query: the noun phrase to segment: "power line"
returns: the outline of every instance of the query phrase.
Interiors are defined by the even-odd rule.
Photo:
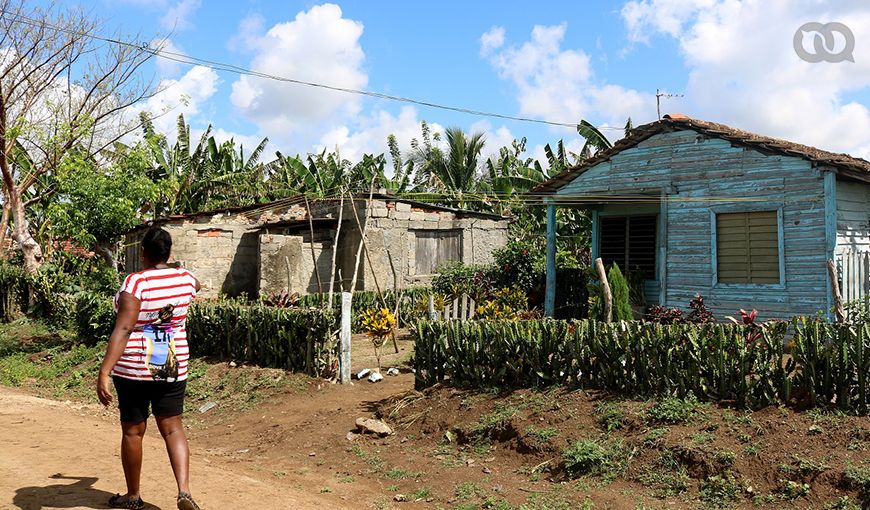
[[[137,44],[126,41],[96,35],[92,33],[72,30],[54,25],[0,9],[0,14],[13,16],[12,22],[16,22],[41,27],[43,26],[53,30],[123,46],[134,48],[150,54],[183,64],[203,66],[215,70],[311,87],[393,101],[477,116],[562,127],[576,128],[577,124],[509,115],[441,104],[429,101],[364,90],[325,84],[265,73],[223,62],[210,60],[157,48],[153,48],[147,43]],[[600,125],[599,130],[623,130],[624,128]]]

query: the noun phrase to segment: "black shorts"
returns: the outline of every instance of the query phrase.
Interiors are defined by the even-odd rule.
[[[149,405],[155,416],[160,417],[178,416],[182,414],[186,387],[186,380],[173,382],[141,381],[114,376],[113,381],[117,392],[122,423],[137,423],[147,420],[149,413]]]

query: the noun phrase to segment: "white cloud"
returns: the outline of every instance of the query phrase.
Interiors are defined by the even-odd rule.
[[[258,42],[261,40],[265,22],[264,17],[258,13],[253,13],[243,18],[239,23],[237,32],[227,43],[228,48],[236,51],[256,49]]]
[[[316,152],[324,150],[332,151],[338,148],[343,158],[353,161],[359,161],[363,154],[375,154],[388,153],[387,139],[390,134],[395,135],[403,155],[407,155],[411,149],[410,142],[415,138],[419,140],[421,136],[421,122],[415,108],[411,106],[404,106],[397,116],[383,110],[377,110],[370,115],[360,118],[357,126],[353,128],[346,125],[337,126],[322,135],[315,147]],[[443,127],[436,123],[428,123],[432,133],[443,131]]]
[[[596,123],[622,125],[630,115],[637,124],[655,119],[655,95],[612,84],[596,79],[589,54],[579,49],[561,49],[568,25],[562,24],[553,26],[534,26],[530,40],[519,46],[500,46],[497,52],[487,45],[496,38],[489,32],[481,38],[481,52],[488,56],[489,62],[502,78],[509,80],[516,86],[521,114],[557,122],[577,123],[584,118]]]
[[[222,128],[212,129],[211,134],[219,145],[225,141],[234,140],[236,148],[243,147],[245,152],[244,154],[245,158],[249,158],[251,153],[260,143],[265,138],[253,135],[246,135],[225,130]],[[266,146],[264,152],[260,157],[260,161],[265,163],[274,159],[274,152],[279,149],[269,141]],[[200,137],[204,131],[203,129],[192,129],[192,136]]]
[[[485,160],[492,156],[497,156],[501,147],[510,147],[512,143],[517,137],[505,126],[501,126],[497,128],[493,128],[492,124],[487,120],[481,120],[472,124],[467,132],[470,134],[480,132],[484,134],[485,141],[485,145],[481,155],[481,159]]]
[[[480,53],[485,56],[490,54],[494,50],[503,46],[505,37],[505,29],[499,26],[495,26],[485,33],[480,38],[480,47],[481,45]]]
[[[832,3],[827,2],[778,0],[737,2],[732,0],[636,0],[627,3],[621,12],[632,42],[651,42],[651,36],[669,36],[678,42],[689,73],[683,101],[689,107],[683,112],[692,116],[720,122],[764,134],[780,137],[830,150],[848,152],[860,156],[870,156],[870,111],[862,104],[844,99],[846,94],[870,89],[870,55],[861,52],[867,45],[863,38],[870,36],[870,15],[864,2],[854,0]],[[840,21],[850,27],[857,39],[856,62],[810,64],[800,60],[793,49],[793,35],[804,22],[816,20],[821,22]]]
[[[201,5],[201,0],[181,0],[176,4],[169,8],[165,15],[160,20],[161,25],[164,29],[177,31],[184,30],[191,28],[193,24],[190,18],[194,15]]]
[[[261,36],[248,38],[256,53],[250,65],[254,70],[289,78],[347,88],[362,89],[368,84],[368,77],[363,68],[365,55],[359,43],[364,28],[360,22],[344,18],[338,5],[324,4],[299,13],[293,21],[277,24]],[[231,100],[241,113],[259,127],[260,131],[283,139],[312,142],[317,140],[316,133],[331,125],[339,124],[360,113],[360,97],[351,94],[243,75],[232,86]]]
[[[160,92],[147,100],[142,109],[152,114],[157,131],[165,134],[173,140],[176,134],[176,120],[179,114],[184,114],[187,123],[193,123],[210,98],[216,93],[219,80],[217,73],[212,69],[202,66],[194,66],[178,79],[163,79],[159,86]]]
[[[178,74],[182,67],[181,63],[171,59],[157,55],[155,63],[157,67],[158,72],[161,77],[168,78],[172,77]],[[159,39],[152,42],[151,46],[166,52],[177,54],[185,54],[184,50],[175,44],[172,40],[168,39]]]

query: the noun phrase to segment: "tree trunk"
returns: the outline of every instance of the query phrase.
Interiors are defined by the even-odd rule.
[[[100,241],[96,243],[95,249],[96,253],[100,255],[107,264],[115,270],[119,269],[115,252],[115,243],[108,241]]]
[[[2,211],[2,217],[0,217],[0,260],[4,260],[9,257],[6,249],[7,235],[7,231],[9,223],[10,211],[8,200],[4,200]]]
[[[29,273],[34,273],[40,268],[43,262],[43,255],[41,247],[31,234],[29,222],[26,217],[25,207],[18,190],[13,188],[9,192],[9,200],[12,218],[14,224],[13,233],[13,237],[22,251],[24,262],[24,268]]]

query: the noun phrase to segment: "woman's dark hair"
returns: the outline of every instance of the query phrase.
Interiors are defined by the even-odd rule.
[[[144,254],[150,262],[157,263],[163,263],[167,262],[170,255],[172,244],[172,239],[169,233],[164,229],[157,227],[152,227],[146,231],[142,239],[141,244]]]

